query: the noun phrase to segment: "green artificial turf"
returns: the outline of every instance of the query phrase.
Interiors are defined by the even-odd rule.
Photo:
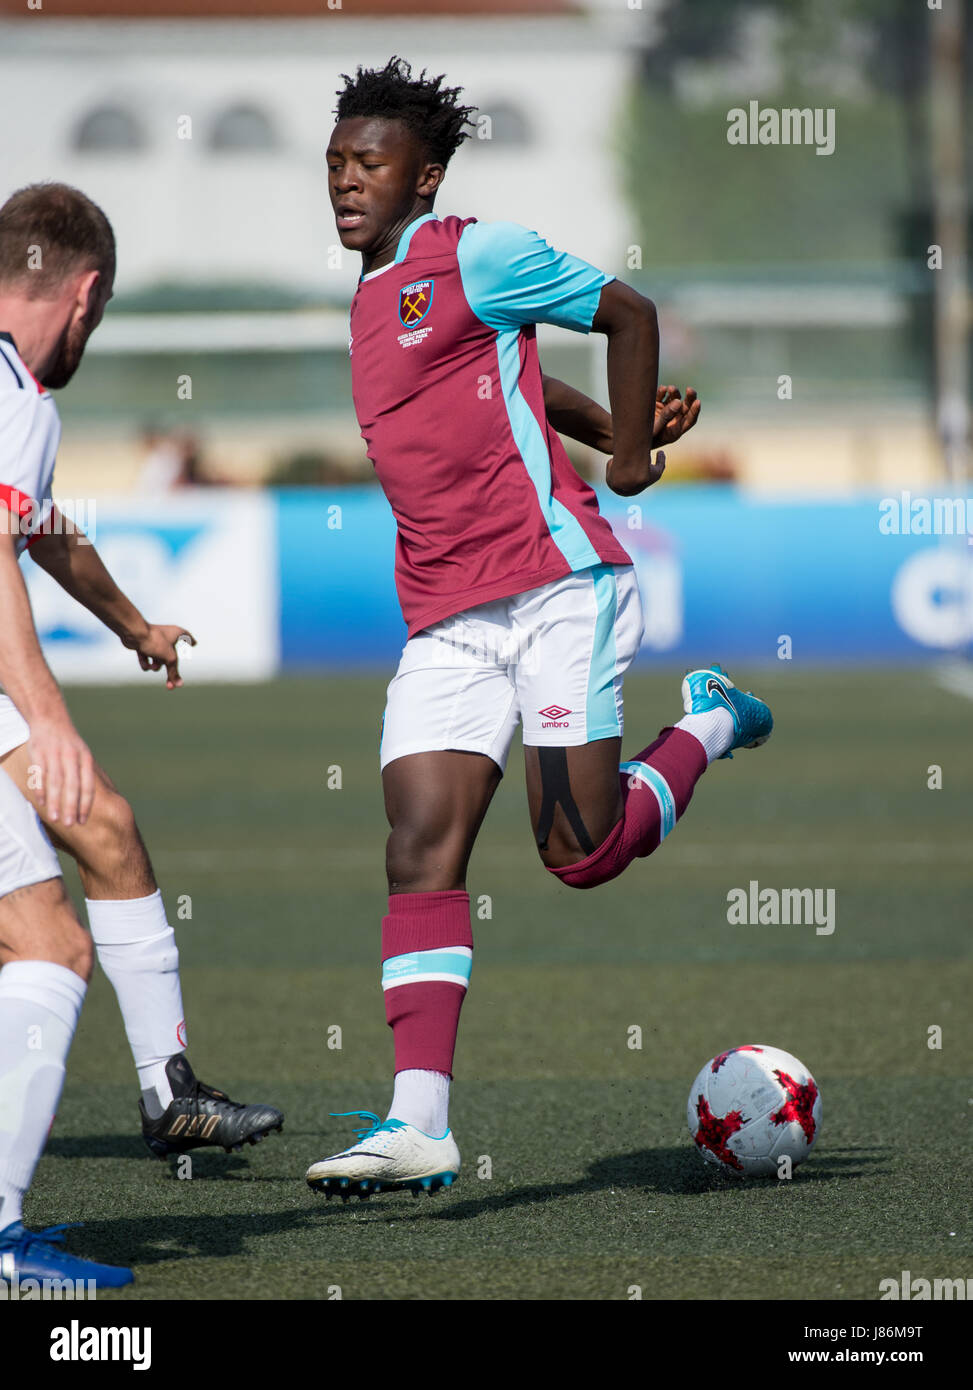
[[[81,1219],[68,1248],[136,1268],[135,1286],[99,1299],[435,1299],[877,1299],[883,1277],[965,1277],[972,1272],[970,1129],[973,1119],[969,881],[973,754],[969,702],[939,689],[927,672],[804,672],[786,664],[765,673],[732,672],[769,699],[778,724],[769,746],[712,767],[684,821],[659,853],[596,892],[573,893],[541,868],[528,831],[520,753],[515,749],[470,867],[477,958],[460,1030],[451,1118],[465,1166],[452,1194],[327,1203],[303,1184],[307,1164],[351,1141],[351,1121],[328,1112],[387,1106],[392,1039],[385,1025],[378,969],[385,827],[376,757],[384,678],[290,679],[262,686],[68,691],[77,724],[136,810],[180,941],[191,1058],[199,1075],[237,1098],[268,1100],[286,1110],[285,1132],[242,1154],[195,1153],[189,1175],[146,1155],[139,1134],[134,1073],[111,988],[96,976],[71,1055],[62,1106],[25,1210],[31,1226]],[[711,1055],[744,1042],[766,1042],[796,1054],[816,1075],[825,1114],[818,1148],[790,1182],[738,1182],[704,1166],[686,1131],[685,1102],[694,1074]],[[727,923],[727,893],[749,885],[835,889],[836,929]],[[627,755],[678,716],[678,677],[634,676],[626,683]],[[942,789],[927,787],[930,765],[942,766]],[[929,1049],[929,1028],[942,1028],[942,1048]]]

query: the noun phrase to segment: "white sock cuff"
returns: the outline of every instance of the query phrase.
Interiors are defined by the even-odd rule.
[[[449,1093],[451,1079],[448,1074],[428,1069],[404,1069],[394,1074],[396,1083],[401,1079],[407,1084],[417,1084],[426,1086],[437,1095],[445,1095]]]
[[[32,1178],[37,1166],[36,1160],[17,1160],[6,1154],[0,1161],[0,1186],[11,1189],[23,1197],[30,1187]],[[9,1214],[6,1202],[0,1208],[0,1228],[22,1219],[22,1212],[15,1215]]]
[[[685,715],[674,727],[690,734],[702,744],[709,763],[723,755],[729,748],[733,740],[735,727],[733,717],[728,710],[720,708],[705,712]]]
[[[63,1022],[73,1033],[87,989],[87,983],[71,969],[53,962],[16,960],[8,963],[0,971],[0,1004],[5,998],[24,1000],[46,1008]]]
[[[85,900],[86,907],[92,938],[96,945],[131,944],[161,937],[171,930],[166,914],[161,892],[158,888],[153,894],[143,898],[118,900]]]
[[[440,1138],[448,1130],[448,1108],[451,1082],[448,1074],[424,1069],[405,1069],[395,1073],[394,1092],[388,1118],[396,1118],[413,1125],[433,1138]]]

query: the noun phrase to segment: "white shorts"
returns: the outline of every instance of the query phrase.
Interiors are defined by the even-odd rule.
[[[0,898],[20,888],[61,876],[61,870],[56,853],[44,830],[37,812],[6,772],[0,767]]]
[[[0,767],[0,897],[22,887],[61,876],[61,870],[57,855],[46,834],[37,812],[4,770]],[[29,727],[9,697],[0,692],[0,758],[29,739]]]
[[[19,711],[7,695],[0,691],[0,757],[29,740],[29,728]]]
[[[406,754],[442,750],[474,751],[487,754],[504,770],[515,728],[522,721],[525,746],[574,746],[623,734],[622,679],[639,648],[643,631],[642,607],[634,567],[603,564],[511,597],[472,607],[420,632],[407,642],[396,674],[388,688],[380,753],[381,767]]]

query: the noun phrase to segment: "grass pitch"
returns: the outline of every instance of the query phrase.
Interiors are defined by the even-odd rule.
[[[452,1195],[326,1203],[302,1182],[307,1164],[351,1141],[351,1123],[328,1112],[387,1106],[392,1038],[385,1025],[378,968],[385,829],[377,761],[383,678],[286,680],[261,687],[69,691],[77,726],[136,809],[180,943],[191,1058],[199,1076],[241,1099],[266,1099],[286,1110],[285,1132],[242,1154],[195,1153],[190,1178],[146,1154],[139,1133],[135,1077],[112,991],[102,976],[93,982],[69,1064],[63,1102],[24,1215],[32,1226],[80,1219],[67,1248],[136,1267],[135,1286],[99,1299],[435,1299],[630,1299],[636,1285],[645,1299],[877,1299],[881,1278],[973,1275],[970,1209],[971,1061],[969,911],[972,752],[969,702],[939,689],[926,672],[808,673],[783,666],[752,680],[778,721],[771,744],[710,768],[680,826],[659,853],[595,892],[572,892],[542,870],[531,841],[518,750],[487,819],[470,870],[477,961],[460,1031],[451,1119],[465,1167]],[[819,1146],[790,1182],[738,1182],[704,1167],[684,1126],[688,1086],[707,1057],[742,1042],[768,1042],[796,1054],[816,1074],[825,1113]],[[727,892],[753,880],[762,887],[835,889],[836,929],[727,923]],[[627,754],[678,715],[678,675],[639,675],[626,681]],[[929,788],[932,765],[942,768],[942,788]]]

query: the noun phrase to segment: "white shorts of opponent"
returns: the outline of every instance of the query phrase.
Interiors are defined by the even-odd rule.
[[[409,638],[387,695],[380,754],[381,768],[403,755],[438,750],[476,751],[488,755],[504,770],[515,728],[522,722],[524,745],[572,746],[623,735],[622,679],[641,644],[643,629],[642,605],[633,566],[603,564],[514,596],[471,607]]]
[[[61,876],[61,870],[56,853],[34,808],[8,775],[0,767],[0,898],[20,888]],[[0,693],[0,757],[25,742],[29,737],[29,728],[9,697]]]

